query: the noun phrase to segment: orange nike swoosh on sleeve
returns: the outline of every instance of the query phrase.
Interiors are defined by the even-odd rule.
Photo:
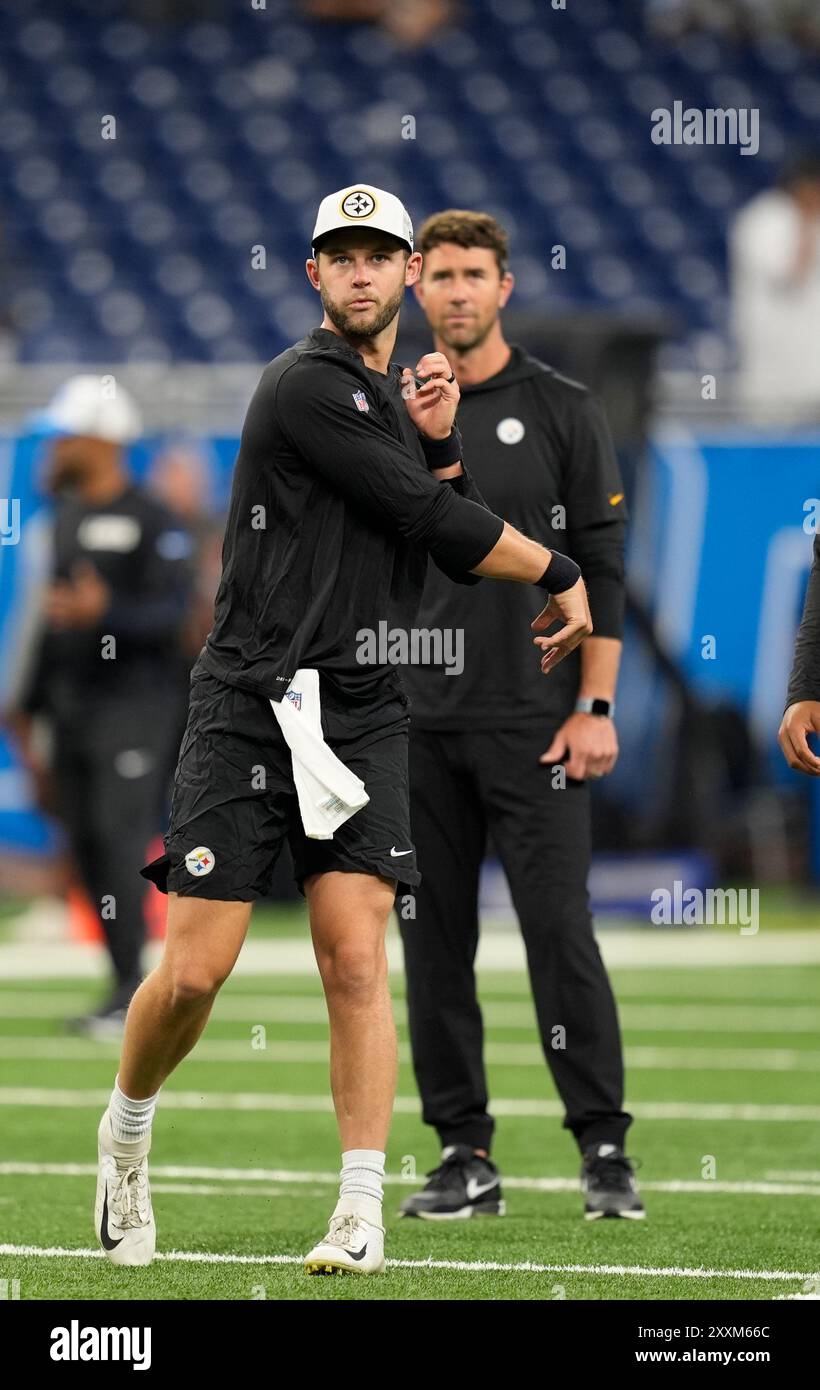
[[[608,501],[613,506],[618,504],[623,498],[624,494],[622,493],[616,493],[609,496]]]

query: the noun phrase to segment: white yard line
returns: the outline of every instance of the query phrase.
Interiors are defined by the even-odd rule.
[[[820,1122],[820,1105],[753,1104],[632,1101],[628,1099],[624,1104],[638,1118],[646,1120],[679,1120],[774,1122]],[[330,1113],[333,1108],[330,1096],[263,1092],[217,1093],[163,1090],[162,1110],[246,1111],[250,1112],[283,1111],[302,1113]],[[110,1090],[104,1088],[83,1090],[29,1087],[2,1087],[0,1091],[0,1106],[18,1106],[81,1108],[106,1107],[110,1098]],[[563,1117],[564,1109],[559,1101],[494,1098],[492,1106],[494,1115],[514,1117]],[[396,1097],[394,1113],[417,1115],[420,1106],[416,1097]]]
[[[767,1170],[765,1177],[770,1180],[797,1181],[801,1181],[816,1183],[820,1183],[820,1170]]]
[[[158,1182],[151,1180],[151,1191],[155,1193],[198,1196],[252,1196],[268,1198],[289,1195],[285,1188],[272,1186],[246,1187],[238,1185],[227,1187],[193,1183]]]
[[[649,969],[681,967],[707,970],[723,964],[734,967],[809,964],[820,964],[820,931],[809,929],[766,930],[765,913],[758,934],[741,936],[739,930],[686,928],[636,929],[605,928],[596,934],[607,968]],[[107,960],[99,946],[69,943],[58,939],[45,941],[16,941],[0,944],[0,978],[49,977],[106,978]],[[306,924],[304,936],[246,941],[234,972],[239,976],[258,974],[316,974],[316,966]],[[484,920],[478,952],[478,969],[504,972],[525,970],[526,964],[521,934],[514,925],[502,930],[490,916]],[[397,932],[392,928],[388,938],[388,954],[391,970],[402,970],[402,951]],[[152,966],[161,954],[161,945],[153,941],[148,947],[147,962]]]
[[[278,1184],[282,1187],[307,1185],[336,1186],[339,1181],[339,1172],[268,1169],[246,1169],[181,1165],[151,1165],[152,1189],[169,1192],[233,1195],[279,1195],[280,1188],[261,1184]],[[820,1173],[815,1184],[780,1182],[667,1180],[640,1183],[643,1191],[705,1195],[716,1192],[733,1195],[800,1196],[820,1196]],[[35,1163],[10,1161],[0,1163],[0,1176],[68,1177],[89,1178],[97,1176],[96,1164]],[[551,1193],[580,1191],[578,1177],[537,1177],[505,1176],[502,1183],[507,1189]],[[385,1185],[412,1188],[421,1180],[406,1178],[398,1174],[385,1174]],[[201,1187],[196,1180],[205,1180]]]
[[[712,1001],[707,1003],[663,1004],[620,1004],[621,1027],[638,1031],[711,1033],[746,1032],[755,1034],[800,1032],[820,1036],[820,1008],[814,1005],[741,1005]],[[296,1026],[327,1026],[327,1010],[323,997],[308,995],[227,995],[217,999],[213,1016],[217,1022],[245,1022],[251,1025],[285,1023]],[[87,1007],[88,999],[85,995],[32,991],[16,991],[0,997],[0,1017],[38,1019],[64,1018]],[[530,1002],[500,1002],[490,1000],[482,1006],[486,1026],[535,1032],[535,1009]],[[397,1025],[403,1029],[406,1025],[403,1007],[396,1012]]]
[[[704,1279],[730,1279],[756,1281],[806,1280],[817,1277],[815,1273],[764,1270],[693,1268],[682,1266],[661,1267],[633,1265],[542,1264],[529,1261],[517,1263],[481,1261],[387,1259],[388,1267],[424,1270],[431,1269],[451,1270],[463,1272],[518,1272],[556,1274],[624,1275]],[[210,1265],[227,1264],[253,1266],[274,1265],[301,1265],[304,1257],[284,1254],[248,1255],[175,1251],[157,1253],[154,1260],[172,1263],[180,1262]],[[0,1255],[48,1258],[104,1259],[104,1251],[91,1248],[44,1247],[29,1245],[0,1244]]]
[[[718,1070],[738,1070],[788,1072],[798,1070],[820,1073],[820,1052],[796,1049],[747,1049],[638,1047],[625,1046],[624,1053],[626,1065],[633,1069],[680,1069],[712,1072]]]
[[[747,1049],[639,1047],[626,1046],[625,1051],[626,1066],[636,1070],[667,1070],[783,1072],[800,1071],[820,1072],[820,1052],[795,1049]],[[267,1041],[265,1047],[253,1047],[250,1034],[246,1040],[201,1039],[186,1061],[194,1063],[227,1063],[260,1062],[328,1065],[328,1041]],[[121,1040],[92,1040],[83,1038],[16,1035],[0,1037],[0,1059],[102,1063],[120,1054]],[[484,1049],[485,1061],[496,1065],[545,1068],[546,1062],[539,1044],[489,1042]],[[409,1044],[401,1042],[399,1046],[399,1059],[405,1063],[411,1059]]]

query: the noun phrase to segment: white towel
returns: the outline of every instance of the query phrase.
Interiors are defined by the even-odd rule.
[[[319,674],[316,669],[303,668],[297,671],[282,701],[269,701],[291,751],[294,781],[304,830],[309,839],[333,839],[334,831],[370,801],[363,781],[346,767],[325,742],[321,725]]]

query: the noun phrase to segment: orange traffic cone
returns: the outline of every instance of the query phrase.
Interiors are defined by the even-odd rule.
[[[99,915],[85,889],[74,883],[67,891],[67,902],[69,913],[68,923],[70,940],[80,943],[103,943],[105,939]]]
[[[143,905],[149,940],[164,940],[166,933],[167,907],[168,901],[167,895],[162,893],[153,882],[149,882]],[[165,850],[163,839],[158,835],[149,843],[146,853],[146,863],[162,855]]]
[[[105,937],[99,915],[91,899],[82,886],[75,882],[67,890],[69,938],[78,943],[104,943]],[[164,940],[166,933],[167,896],[159,891],[154,884],[149,883],[143,902],[143,911],[149,939]],[[146,863],[164,853],[164,845],[160,835],[150,842],[146,854]]]

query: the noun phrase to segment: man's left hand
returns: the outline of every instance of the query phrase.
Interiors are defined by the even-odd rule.
[[[446,439],[451,433],[460,396],[458,382],[447,380],[454,375],[447,358],[441,352],[432,352],[423,356],[416,365],[415,376],[432,378],[416,391],[415,396],[405,400],[405,405],[414,425],[420,433],[435,439]],[[413,380],[414,373],[408,368],[404,368],[402,374],[403,385]]]
[[[615,767],[619,751],[616,728],[612,719],[576,711],[559,728],[549,747],[539,760],[543,764],[554,764],[561,761],[568,752],[569,756],[565,764],[566,775],[574,780],[598,779],[608,774]]]
[[[52,627],[60,630],[92,627],[98,624],[111,604],[112,590],[90,561],[78,561],[73,569],[71,581],[59,580],[52,584],[46,596],[45,605],[46,615]]]

